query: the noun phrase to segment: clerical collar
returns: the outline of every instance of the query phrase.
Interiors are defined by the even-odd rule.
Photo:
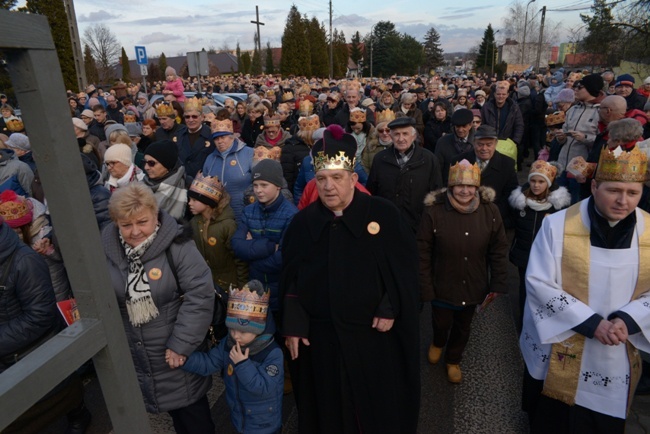
[[[339,217],[343,216],[343,212],[342,210],[338,210],[336,211],[332,211],[333,213],[336,217]]]

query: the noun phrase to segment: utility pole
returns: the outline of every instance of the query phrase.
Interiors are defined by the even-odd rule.
[[[87,80],[84,65],[80,39],[77,25],[76,14],[74,9],[73,0],[63,0],[64,6],[66,13],[71,42],[72,45],[73,57],[77,78],[78,90],[84,90],[87,84]]]
[[[329,60],[329,67],[330,65],[329,74],[330,81],[333,77],[333,44],[332,21],[332,0],[330,0],[329,3],[329,31],[330,35]]]
[[[494,37],[491,46],[492,47],[491,54],[491,78],[494,74],[495,52],[496,42],[496,35],[501,30],[496,30],[494,33]]]
[[[539,71],[540,64],[540,60],[542,48],[543,36],[544,26],[545,20],[546,6],[543,6],[542,10],[541,23],[539,38],[538,44],[538,48],[536,62],[536,71]]]
[[[536,1],[537,0],[529,0],[526,6],[525,20],[524,27],[523,40],[521,54],[521,60],[520,64],[524,64],[525,62],[525,54],[524,56],[525,50],[526,38],[527,24],[528,20],[527,19],[528,12],[528,8],[530,4]]]
[[[261,56],[261,46],[260,29],[260,25],[265,25],[265,23],[260,22],[259,19],[259,10],[257,4],[256,6],[256,19],[255,21],[251,21],[251,23],[256,24],[257,28],[257,39],[256,44],[259,55]]]

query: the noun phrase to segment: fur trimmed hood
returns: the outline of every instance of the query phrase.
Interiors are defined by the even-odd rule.
[[[571,203],[571,195],[565,187],[561,186],[554,189],[552,188],[547,200],[555,210],[560,210],[568,207]],[[528,188],[528,183],[523,186],[517,187],[510,195],[508,201],[511,207],[520,211],[526,209],[526,198],[523,192],[524,189]]]
[[[438,190],[432,191],[425,196],[424,202],[425,206],[430,206],[436,203],[444,203],[444,202],[448,188],[443,188]],[[484,186],[478,187],[478,192],[482,202],[487,203],[494,202],[496,196],[496,192],[490,187]]]

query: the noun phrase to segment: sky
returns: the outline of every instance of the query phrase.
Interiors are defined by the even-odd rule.
[[[310,18],[314,16],[329,29],[329,2],[325,0],[257,0],[253,1],[203,0],[73,0],[81,39],[86,28],[101,23],[107,25],[124,47],[129,58],[135,58],[135,46],[145,46],[149,56],[156,56],[163,52],[169,57],[209,48],[234,50],[238,41],[242,49],[252,49],[256,26],[250,22],[255,20],[255,7],[259,6],[259,18],[264,24],[260,29],[262,46],[270,42],[272,47],[279,47],[287,16],[292,4],[296,5],[300,13]],[[357,0],[353,2],[332,0],[333,26],[344,32],[348,41],[357,30],[363,36],[371,31],[371,26],[379,21],[392,21],[399,32],[406,33],[420,41],[432,26],[440,33],[442,48],[447,52],[466,51],[479,43],[488,24],[498,30],[512,0],[466,0],[455,6],[453,2],[414,0]],[[566,0],[534,0],[529,9],[530,17],[545,5],[550,9],[570,5],[589,6],[590,1]],[[580,25],[579,11],[569,12],[548,12],[546,17],[568,28]]]

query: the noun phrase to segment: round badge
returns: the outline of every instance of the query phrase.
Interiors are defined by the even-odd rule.
[[[177,141],[177,137],[176,136],[172,138],[172,140],[175,144]]]
[[[205,147],[209,147],[210,146],[210,142],[209,141],[205,141]]]
[[[380,225],[376,222],[372,221],[374,222],[370,222],[367,227],[368,232],[372,235],[375,235],[379,233],[380,231]]]
[[[162,274],[161,270],[158,268],[153,268],[149,271],[148,275],[151,280],[157,280],[161,278]]]
[[[520,216],[523,217],[527,216],[526,215],[526,211],[525,210],[521,210],[520,212]]]
[[[237,164],[236,160],[231,160],[230,164],[231,166],[235,166]]]
[[[229,364],[227,370],[227,372],[228,376],[232,376],[234,372],[234,369],[232,364]]]
[[[211,246],[215,246],[217,243],[217,239],[214,237],[210,237],[208,240],[208,244]]]

